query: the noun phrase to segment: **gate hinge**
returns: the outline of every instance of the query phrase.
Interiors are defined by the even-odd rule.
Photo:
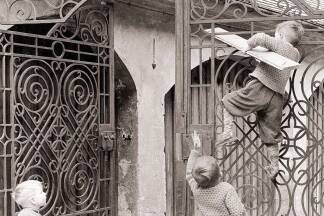
[[[100,140],[99,141],[103,150],[106,151],[112,151],[114,147],[114,145],[116,138],[116,133],[113,131],[104,131],[100,133],[100,138],[99,138]]]
[[[176,115],[175,128],[176,132],[181,133],[186,133],[187,125],[187,113],[185,112],[181,112],[177,114]]]

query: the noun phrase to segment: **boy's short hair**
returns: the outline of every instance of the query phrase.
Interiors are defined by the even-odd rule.
[[[18,204],[23,207],[30,203],[30,199],[35,190],[33,190],[37,187],[43,187],[41,182],[36,180],[29,180],[22,182],[16,186],[16,187],[13,193],[12,192],[12,197],[16,202]]]
[[[277,25],[276,30],[279,33],[283,33],[287,35],[288,35],[289,42],[294,46],[295,46],[300,42],[302,37],[304,33],[304,29],[301,23],[300,23],[296,21],[286,21]]]
[[[220,177],[221,176],[219,167],[215,158],[210,156],[202,156],[198,158],[197,159],[192,170],[192,175],[195,180],[200,187],[204,188],[208,188],[214,186],[216,181],[218,181]]]

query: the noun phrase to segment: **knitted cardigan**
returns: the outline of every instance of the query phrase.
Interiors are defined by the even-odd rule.
[[[186,170],[186,178],[189,185],[192,191],[196,205],[197,205],[200,212],[203,216],[240,216],[244,214],[245,210],[244,206],[241,201],[234,187],[230,184],[226,182],[219,182],[216,186],[209,188],[200,188],[195,180],[192,175],[192,169],[194,164],[196,160],[200,155],[199,151],[192,150],[189,157]]]

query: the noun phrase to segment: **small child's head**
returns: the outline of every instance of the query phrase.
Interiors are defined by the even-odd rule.
[[[16,202],[18,204],[23,208],[31,208],[35,210],[37,210],[44,206],[46,202],[46,193],[43,192],[43,186],[41,182],[36,180],[27,180],[17,185],[12,195],[13,198]]]
[[[294,46],[295,46],[300,42],[302,37],[304,33],[304,29],[302,25],[298,22],[294,21],[285,21],[287,22],[283,22],[277,25],[276,30],[275,37],[279,37],[286,40]]]
[[[199,186],[199,187],[206,188],[212,187],[216,185],[221,175],[220,172],[217,162],[215,158],[210,156],[202,156],[198,158],[197,159],[193,167],[192,174],[193,177],[196,181]]]

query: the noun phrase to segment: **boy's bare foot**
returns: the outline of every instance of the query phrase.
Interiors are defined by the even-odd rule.
[[[279,173],[279,166],[274,164],[271,164],[265,167],[265,172],[266,170],[267,174],[271,180],[274,180],[277,176]]]
[[[270,179],[274,180],[278,174],[279,172],[279,144],[274,144],[272,145],[267,145],[268,156],[270,161],[270,163],[269,165],[265,167],[265,169]]]

